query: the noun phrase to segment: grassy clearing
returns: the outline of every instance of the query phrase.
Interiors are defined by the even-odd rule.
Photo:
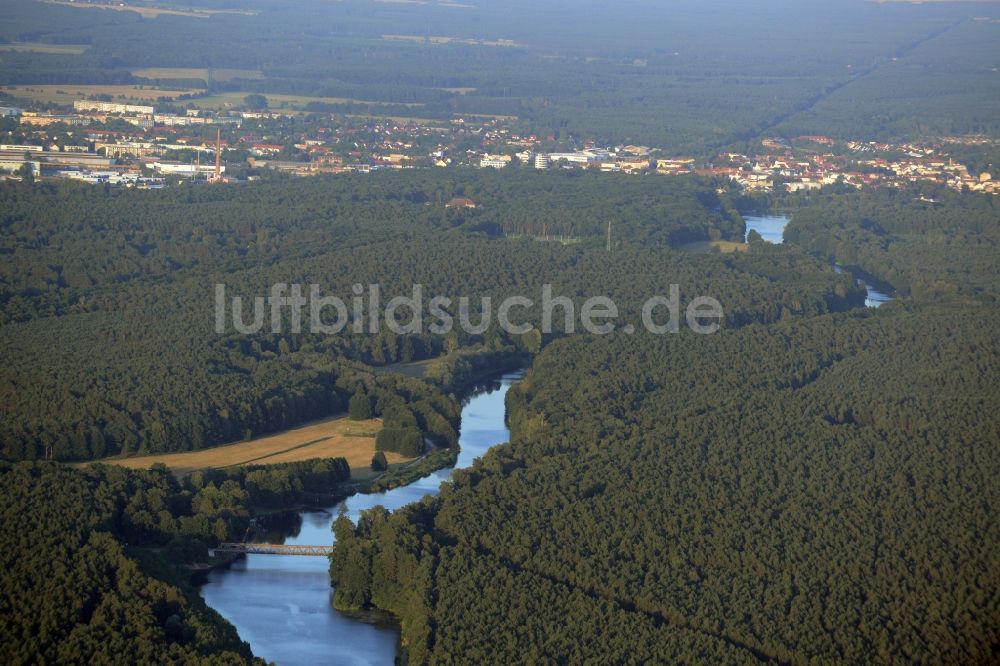
[[[32,42],[14,42],[0,44],[0,52],[25,52],[62,55],[79,55],[84,53],[90,48],[89,45],[51,44]]]
[[[19,97],[60,104],[67,104],[96,95],[110,95],[114,101],[138,100],[153,101],[161,97],[174,99],[183,94],[199,95],[204,92],[201,88],[168,89],[155,87],[132,85],[27,84],[5,88]],[[272,110],[303,110],[308,103],[345,104],[350,103],[372,105],[416,107],[425,106],[420,103],[398,103],[369,101],[346,98],[274,94],[265,94]],[[213,95],[203,96],[188,100],[198,109],[220,109],[242,106],[247,92],[226,92]],[[144,70],[134,70],[134,74],[144,76],[141,72],[199,73],[207,76],[207,69],[151,68]],[[224,75],[228,73],[236,76],[244,72],[254,73],[253,70],[214,70],[213,75],[218,81],[220,72]],[[175,78],[197,78],[184,75]]]
[[[722,253],[744,252],[748,250],[748,244],[744,243],[729,241],[701,241],[683,245],[679,248],[683,251],[695,253],[711,253],[716,247]]]
[[[345,116],[351,118],[388,120],[400,124],[414,124],[440,126],[447,125],[448,119],[438,119],[407,116],[390,116],[379,114],[348,114]]]
[[[450,119],[449,118],[429,118],[410,116],[388,116],[375,113],[370,114],[347,114],[347,117],[358,118],[362,118],[387,119],[397,123],[409,123],[438,126],[447,125]],[[463,118],[493,119],[504,121],[514,121],[518,119],[518,116],[488,114],[466,113],[459,114],[455,112],[451,119]]]
[[[432,365],[441,362],[444,357],[435,358],[405,363],[399,363],[375,367],[374,371],[378,374],[397,373],[411,378],[422,379],[426,374],[428,368]]]
[[[322,97],[263,93],[267,99],[270,109],[277,110],[288,108],[301,110],[312,101],[325,104],[358,104],[392,106],[404,106],[408,108],[425,106],[421,103],[400,103],[371,101],[337,97]],[[210,109],[217,109],[242,105],[247,92],[226,92],[192,100],[193,104],[199,108]]]
[[[123,458],[106,459],[101,462],[137,469],[147,468],[161,462],[179,476],[184,476],[198,469],[231,467],[251,464],[268,465],[318,458],[345,457],[350,465],[353,478],[362,479],[371,477],[370,464],[375,451],[375,436],[382,427],[381,420],[353,421],[341,416],[322,420],[280,433],[260,437],[249,441],[190,452]],[[385,453],[390,465],[396,466],[409,460],[398,454]]]
[[[133,76],[150,79],[198,79],[207,81],[209,77],[209,68],[163,68],[151,67],[131,70]],[[211,78],[216,81],[229,81],[233,79],[263,79],[263,73],[259,70],[215,68],[211,70]]]
[[[200,89],[167,90],[158,88],[140,87],[133,85],[93,85],[49,84],[41,85],[27,84],[29,85],[10,86],[5,89],[18,97],[31,99],[41,102],[49,102],[59,104],[70,104],[74,101],[97,95],[110,95],[115,102],[140,101],[154,101],[161,97],[175,98],[183,94],[198,94]]]
[[[470,118],[493,119],[500,121],[514,121],[518,119],[518,116],[514,115],[489,114],[483,113],[457,113],[453,115],[457,118]]]

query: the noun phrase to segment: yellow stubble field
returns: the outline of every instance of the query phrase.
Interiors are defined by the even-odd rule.
[[[104,459],[100,462],[136,469],[145,469],[159,463],[166,465],[179,477],[200,469],[233,467],[251,464],[268,465],[320,458],[345,457],[352,471],[352,479],[371,477],[370,463],[375,452],[375,437],[382,428],[382,420],[352,421],[342,415],[318,421],[279,433],[267,435],[243,442],[190,452],[162,454],[125,458]],[[396,453],[385,453],[391,468],[410,460]]]

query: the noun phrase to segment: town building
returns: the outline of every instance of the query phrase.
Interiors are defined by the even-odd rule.
[[[150,163],[146,163],[146,167],[151,169],[158,173],[166,175],[172,175],[190,178],[202,175],[211,176],[215,174],[216,168],[214,164],[190,164],[174,162],[160,161]],[[225,167],[221,166],[221,171],[225,172]]]
[[[78,125],[90,125],[91,119],[87,117],[74,114],[69,115],[63,114],[46,114],[25,111],[21,116],[21,125],[29,125],[37,127],[43,127],[55,124]]]
[[[0,151],[34,152],[43,152],[44,148],[42,146],[18,144],[0,144]]]
[[[79,111],[92,111],[117,114],[139,114],[150,115],[154,113],[154,106],[126,104],[100,101],[79,100],[74,102],[74,110]]]
[[[25,164],[29,165],[34,176],[40,175],[41,169],[41,163],[36,160],[24,160],[23,156],[19,159],[0,155],[0,172],[6,172],[17,173],[22,169]]]
[[[488,168],[501,169],[507,167],[511,161],[511,157],[506,155],[490,155],[488,154],[481,158],[479,164],[480,168]]]

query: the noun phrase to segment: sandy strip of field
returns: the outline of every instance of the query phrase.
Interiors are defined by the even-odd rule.
[[[456,44],[479,46],[486,46],[512,48],[522,46],[511,39],[496,39],[492,40],[433,35],[417,35],[383,34],[381,38],[387,41],[396,41],[420,44],[428,43],[433,45]]]
[[[100,4],[85,2],[71,2],[63,0],[38,0],[43,2],[84,9],[95,9],[119,11],[134,12],[145,18],[154,18],[163,15],[203,18],[208,18],[216,14],[229,14],[249,16],[256,16],[258,12],[250,10],[228,9],[217,10],[201,9],[176,9],[126,5],[122,4],[114,5]]]
[[[425,104],[413,102],[403,103],[365,100],[337,97],[319,97],[315,96],[262,93],[267,98],[270,111],[278,111],[287,108],[303,108],[311,102],[334,105],[343,104],[349,104],[391,106],[414,108],[425,106]],[[192,99],[191,103],[198,108],[213,109],[219,109],[232,106],[239,106],[243,104],[247,92],[225,92]]]
[[[746,252],[749,248],[749,244],[729,241],[699,241],[680,246],[678,249],[688,252],[697,253],[711,253],[716,247],[721,253]]]
[[[148,468],[157,463],[164,464],[180,477],[199,469],[228,467],[252,464],[266,465],[299,461],[316,458],[345,457],[352,470],[352,476],[366,476],[375,450],[375,436],[382,427],[381,419],[366,421],[353,421],[341,416],[315,422],[277,434],[263,436],[249,441],[190,452],[110,459],[102,461],[135,469]],[[386,453],[389,464],[397,464],[408,460],[398,454]]]
[[[211,71],[207,68],[200,68],[149,67],[130,70],[133,76],[151,79],[194,79],[207,80]],[[212,68],[211,73],[212,79],[216,81],[227,81],[238,78],[247,79],[263,79],[263,73],[259,70],[223,68]]]
[[[147,102],[155,102],[159,97],[175,98],[183,94],[199,94],[201,89],[168,90],[123,84],[108,85],[42,84],[20,84],[14,87],[8,87],[7,91],[18,97],[34,99],[41,102],[51,102],[61,104],[69,104],[76,100],[80,100],[99,95],[110,95],[113,102],[127,103],[137,100]]]
[[[49,54],[76,55],[82,54],[90,48],[89,45],[53,44],[34,42],[13,42],[0,44],[0,51],[13,52],[28,52]]]

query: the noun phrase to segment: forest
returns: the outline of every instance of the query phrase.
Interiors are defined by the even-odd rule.
[[[252,183],[139,191],[52,181],[0,183],[0,660],[4,663],[259,663],[235,628],[202,601],[191,574],[222,562],[208,550],[281,522],[281,510],[397,487],[457,461],[464,393],[498,371],[531,367],[506,396],[510,439],[452,477],[437,495],[391,513],[381,508],[334,520],[329,572],[333,607],[346,611],[387,610],[399,620],[404,663],[1000,664],[1000,309],[1000,210],[994,198],[922,184],[859,192],[837,184],[803,194],[751,198],[726,179],[452,167],[296,179],[272,173]],[[6,4],[0,27],[0,105],[27,105],[42,84],[122,84],[185,89],[187,99],[157,103],[181,114],[191,95],[295,95],[338,99],[303,104],[303,115],[278,126],[290,137],[325,112],[347,125],[375,115],[449,121],[500,114],[512,133],[536,134],[553,146],[644,144],[707,164],[722,152],[748,152],[766,137],[824,134],[837,139],[967,141],[954,155],[986,169],[1000,133],[995,94],[1000,12],[993,3],[740,0],[636,0],[304,3],[281,0],[171,0],[170,7],[223,13],[157,16],[27,0]],[[355,285],[379,284],[382,294],[469,297],[473,322],[485,315],[482,297],[533,296],[518,318],[537,329],[516,335],[492,323],[477,333],[295,333],[286,309],[276,327],[245,335],[215,320],[217,285],[248,303],[279,283],[321,286],[323,293],[347,296]],[[197,471],[181,479],[162,466],[136,471],[109,464],[108,458],[200,449],[248,439],[342,412],[354,419],[382,418],[371,481],[355,482],[345,458]],[[590,334],[540,330],[542,285],[577,300],[606,295],[617,304],[622,322],[638,322],[644,301],[678,286],[682,303],[706,294],[723,304],[722,328],[715,335]],[[790,213],[783,244],[743,243],[749,209]],[[855,274],[893,294],[894,301],[870,310]],[[385,470],[385,451],[424,456],[405,468]],[[718,240],[739,252],[691,251]],[[473,200],[476,208],[448,208],[456,196]]]
[[[389,515],[374,509],[355,525],[342,518],[334,527],[338,547],[330,567],[339,607],[386,607],[401,616],[410,659],[420,663],[464,663],[471,660],[726,663],[994,663],[1000,654],[997,501],[995,445],[999,436],[997,312],[951,305],[893,304],[878,312],[825,315],[724,331],[716,336],[576,336],[555,341],[537,356],[527,379],[507,395],[512,438],[445,487],[440,497]]]
[[[924,298],[965,296],[995,307],[1000,293],[1000,207],[995,197],[958,194],[944,188],[933,188],[926,192],[884,190],[832,195],[811,195],[802,200],[785,231],[785,238],[810,252],[849,267],[859,269],[880,283],[889,285],[900,294]]]
[[[741,238],[744,222],[720,197],[712,181],[609,178],[552,173],[523,188],[524,175],[469,172],[444,180],[422,172],[379,176],[280,181],[247,188],[184,188],[154,192],[118,192],[68,185],[1,185],[4,263],[0,269],[0,311],[7,323],[0,328],[0,398],[6,406],[0,426],[5,458],[84,460],[111,455],[190,450],[272,432],[346,409],[361,380],[354,362],[378,366],[458,354],[463,349],[492,355],[537,351],[543,340],[508,335],[495,326],[479,335],[397,335],[387,330],[377,335],[243,334],[214,332],[214,284],[225,282],[229,295],[255,296],[277,282],[321,284],[325,293],[347,295],[353,283],[378,283],[385,294],[405,294],[419,281],[427,294],[501,298],[514,294],[538,294],[546,282],[558,293],[613,297],[624,317],[637,321],[642,301],[678,283],[683,299],[709,293],[725,304],[726,326],[848,309],[863,302],[863,291],[822,262],[792,247],[766,248],[740,255],[698,255],[675,250],[676,239]],[[582,242],[567,245],[506,235],[496,222],[509,212],[509,220],[551,219],[552,230],[571,223]],[[434,368],[441,391],[454,392],[477,371],[466,355]],[[443,204],[456,195],[475,196],[483,205],[466,215],[446,210]],[[456,427],[432,418],[424,431],[451,443]],[[615,209],[615,246],[610,254],[603,248],[604,220]],[[525,317],[537,323],[541,315],[538,303]]]
[[[13,664],[58,659],[62,648],[100,659],[103,654],[200,656],[239,664],[252,658],[246,647],[176,574],[177,563],[199,561],[210,544],[243,535],[255,511],[339,490],[350,472],[341,460],[194,473],[181,482],[162,469],[139,473],[102,465],[75,469],[36,459],[76,460],[210,446],[338,411],[387,421],[386,450],[439,449],[405,476],[380,479],[378,489],[453,462],[460,425],[457,395],[484,372],[533,359],[527,380],[507,394],[511,440],[456,477],[438,497],[390,514],[380,510],[336,522],[331,574],[338,609],[384,608],[398,615],[412,663],[488,660],[573,661],[992,663],[1000,656],[995,444],[1000,436],[995,295],[997,212],[986,197],[946,192],[823,192],[798,199],[783,246],[752,242],[746,252],[696,254],[675,248],[678,239],[740,239],[745,227],[730,193],[713,180],[607,179],[553,172],[522,188],[519,174],[463,173],[443,181],[420,172],[258,183],[251,188],[183,188],[158,192],[120,192],[71,186],[3,184],[2,422],[5,458],[36,460],[2,465],[9,560],[3,582],[5,647]],[[708,292],[725,304],[724,328],[718,335],[511,335],[492,327],[477,335],[219,334],[212,331],[213,284],[222,281],[234,294],[255,295],[276,281],[320,283],[331,293],[347,293],[354,281],[404,293],[419,280],[433,293],[504,296],[552,284],[558,293],[612,296],[625,317],[635,317],[643,300],[676,282],[687,296]],[[888,282],[900,298],[876,311],[864,309],[864,289],[833,269],[832,259]],[[69,604],[31,572],[22,549],[64,548],[66,568],[43,560],[45,581],[79,580]],[[556,225],[567,208],[580,242],[556,243],[525,230],[529,210]],[[602,206],[617,206],[614,246],[605,248]],[[482,207],[461,215],[443,207],[457,195],[476,197]]]
[[[272,511],[325,497],[341,498],[350,492],[350,469],[343,457],[192,472],[181,480],[160,464],[147,471],[102,464],[73,468],[49,462],[0,463],[0,495],[5,500],[0,534],[3,569],[0,579],[0,657],[6,664],[61,663],[211,663],[240,664],[258,662],[230,624],[206,606],[193,582],[192,568],[223,563],[207,551],[223,541],[240,541],[260,528]]]
[[[349,471],[342,460],[195,473],[181,482],[162,470],[132,472],[102,465],[73,470],[37,459],[69,461],[212,446],[338,412],[386,420],[383,450],[435,451],[412,470],[379,479],[373,490],[405,482],[454,460],[460,425],[458,395],[484,373],[532,360],[532,372],[508,397],[512,437],[431,499],[392,514],[374,510],[355,524],[338,519],[331,576],[337,608],[384,608],[398,615],[412,663],[498,659],[623,661],[989,663],[998,659],[998,579],[994,443],[1000,440],[996,295],[998,215],[991,198],[943,191],[847,192],[835,189],[788,199],[795,209],[782,246],[753,241],[745,252],[696,254],[678,248],[691,239],[740,239],[746,200],[712,179],[604,178],[568,173],[524,173],[380,174],[376,176],[267,181],[243,188],[197,188],[140,192],[62,185],[2,184],[2,455],[23,462],[2,467],[9,540],[18,539],[20,507],[57,506],[60,518],[26,527],[41,550],[69,529],[65,569],[43,569],[55,581],[82,566],[79,602],[60,604],[54,587],[26,596],[27,565],[11,562],[4,580],[5,636],[28,636],[43,618],[52,633],[9,657],[16,664],[58,658],[60,644],[97,658],[107,649],[141,659],[152,650],[246,662],[249,651],[175,574],[177,563],[200,560],[210,544],[243,535],[255,511],[343,491]],[[355,281],[403,294],[418,281],[431,293],[501,298],[552,284],[556,293],[609,296],[634,320],[647,297],[679,283],[684,297],[709,293],[726,305],[723,330],[715,336],[682,335],[510,335],[493,326],[476,335],[239,334],[213,331],[213,285],[222,282],[233,295],[254,296],[276,282],[319,283],[327,292],[347,294]],[[864,290],[831,262],[863,271],[891,287],[899,298],[875,312],[863,308]],[[477,209],[459,213],[444,206],[455,195],[475,198]],[[575,235],[576,243],[554,242],[537,227],[543,219],[549,234]],[[609,251],[603,222],[614,213],[615,236]],[[142,636],[118,635],[134,622],[149,628]],[[128,571],[128,584],[101,571]],[[538,325],[537,306],[523,316]]]
[[[205,605],[194,589],[171,566],[145,567],[138,563],[153,558],[148,549],[159,545],[179,562],[206,558],[206,543],[213,543],[239,508],[239,487],[206,485],[195,493],[182,491],[167,471],[136,472],[106,465],[79,471],[46,463],[0,463],[0,486],[3,498],[2,543],[3,570],[0,576],[0,657],[7,664],[60,663],[194,663],[203,659],[222,664],[244,664],[254,662],[248,645],[240,640],[232,626]]]
[[[717,336],[569,336],[545,341],[525,381],[507,393],[511,439],[444,486],[441,495],[390,514],[374,508],[355,524],[343,517],[333,525],[338,548],[330,560],[337,608],[383,608],[400,617],[408,659],[416,663],[462,663],[469,660],[725,663],[918,663],[991,664],[1000,659],[1000,590],[995,513],[1000,369],[996,301],[1000,215],[990,197],[919,187],[883,192],[827,190],[782,200],[792,211],[782,247],[755,242],[739,260],[774,266],[779,252],[803,252],[859,271],[896,293],[896,301],[875,310],[812,312],[727,327]]]

